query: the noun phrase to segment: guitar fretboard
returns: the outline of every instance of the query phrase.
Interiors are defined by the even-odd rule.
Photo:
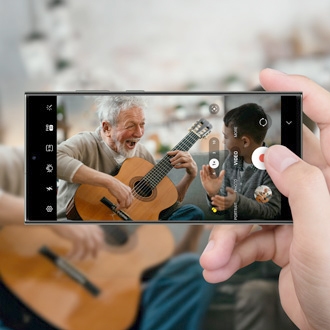
[[[165,154],[165,157],[160,160],[145,176],[143,179],[144,183],[149,186],[150,189],[154,189],[159,183],[169,172],[173,167],[170,162],[170,156]],[[200,137],[193,132],[189,132],[172,150],[172,151],[176,150],[187,151],[194,145],[199,138]]]

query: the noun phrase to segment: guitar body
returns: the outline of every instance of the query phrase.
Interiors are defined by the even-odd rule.
[[[170,179],[165,176],[155,188],[151,190],[147,187],[140,193],[135,192],[132,204],[127,208],[121,210],[133,220],[144,221],[150,220],[153,221],[158,221],[160,212],[174,204],[178,198],[178,194],[176,188]],[[116,199],[106,188],[83,184],[77,188],[74,198],[74,204],[76,211],[82,220],[105,220],[109,221],[113,220],[118,221],[124,220],[100,201],[104,196],[114,204],[118,204]],[[125,160],[119,172],[115,177],[120,181],[136,191],[138,186],[143,184],[143,176],[155,166],[142,158],[135,157]]]
[[[130,158],[125,160],[116,178],[123,183],[132,189],[133,201],[129,208],[123,209],[117,212],[116,207],[117,201],[107,189],[91,185],[83,184],[79,186],[73,198],[68,205],[66,214],[68,219],[73,220],[97,220],[112,221],[116,220],[137,221],[157,221],[161,212],[174,204],[178,198],[178,193],[176,188],[170,179],[166,176],[172,167],[168,153],[155,166],[142,158]],[[202,118],[193,124],[188,133],[172,150],[188,151],[200,138],[205,138],[210,132],[212,125],[206,120]]]
[[[38,316],[45,320],[55,327],[66,330],[88,329],[103,330],[113,329],[118,330],[126,329],[134,322],[140,301],[141,291],[140,278],[143,271],[164,261],[170,257],[174,248],[174,240],[168,228],[164,225],[139,226],[126,244],[119,246],[104,245],[97,258],[70,263],[101,290],[98,295],[91,294],[86,288],[74,280],[43,255],[39,253],[39,249],[44,245],[60,256],[64,257],[70,248],[70,242],[58,236],[46,226],[35,226],[31,227],[17,226],[5,226],[0,231],[0,277],[9,290]]]

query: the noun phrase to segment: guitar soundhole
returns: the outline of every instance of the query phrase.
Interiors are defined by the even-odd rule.
[[[148,183],[146,181],[142,180],[141,181],[137,181],[134,185],[134,189],[137,194],[142,197],[146,198],[150,197],[152,193],[152,189]]]
[[[157,193],[157,189],[153,189],[149,183],[141,177],[136,177],[131,180],[130,185],[133,189],[133,193],[134,197],[140,200],[145,201],[150,201],[156,198]]]
[[[103,229],[104,233],[104,236],[106,243],[110,245],[119,246],[123,245],[127,243],[129,239],[129,233],[128,233],[126,228],[124,228],[121,226],[117,226],[113,225],[115,226],[99,226]]]

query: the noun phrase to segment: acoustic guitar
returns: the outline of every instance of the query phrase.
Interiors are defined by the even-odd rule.
[[[5,286],[25,305],[31,309],[33,313],[54,327],[65,330],[89,329],[98,330],[123,330],[132,325],[136,317],[140,301],[141,291],[141,276],[144,270],[160,264],[168,259],[174,251],[174,239],[169,229],[164,225],[142,225],[135,228],[135,232],[123,239],[120,244],[106,244],[95,259],[91,259],[69,263],[64,257],[69,250],[71,243],[56,234],[46,226],[35,226],[31,227],[17,226],[6,226],[0,229],[0,277]],[[102,226],[105,231],[112,230],[114,226]]]
[[[119,211],[116,210],[116,198],[105,188],[91,185],[83,184],[79,186],[73,198],[68,205],[66,215],[68,219],[75,220],[128,221],[157,221],[161,212],[170,207],[177,201],[178,197],[177,190],[173,182],[166,176],[173,167],[170,162],[170,156],[167,155],[154,165],[141,158],[135,157],[125,160],[119,172],[115,177],[132,189],[133,199],[132,203],[129,208],[123,209]],[[188,133],[172,150],[188,151],[199,139],[204,138],[210,133],[212,126],[206,119],[200,119],[192,125]]]

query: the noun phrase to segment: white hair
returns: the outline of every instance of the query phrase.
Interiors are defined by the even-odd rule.
[[[97,106],[97,112],[100,122],[104,120],[108,121],[112,126],[116,126],[118,117],[121,111],[128,110],[135,107],[140,108],[144,111],[147,106],[147,102],[143,97],[132,95],[106,95],[100,96],[96,98]]]

